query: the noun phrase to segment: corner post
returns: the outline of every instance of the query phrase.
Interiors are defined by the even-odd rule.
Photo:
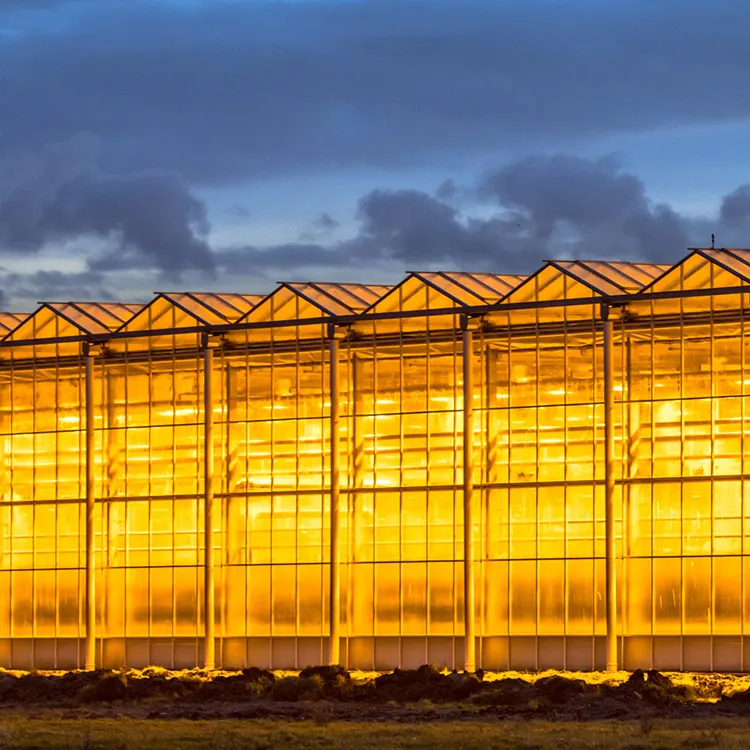
[[[605,544],[606,568],[606,671],[618,671],[617,616],[616,554],[615,539],[615,455],[614,432],[614,384],[613,323],[610,317],[610,306],[603,302],[600,308],[603,332],[604,423],[605,429]]]
[[[329,329],[329,365],[330,431],[330,574],[329,617],[330,623],[329,664],[334,665],[340,664],[340,597],[341,593],[340,578],[340,405],[339,401],[340,381],[339,363],[340,345],[335,328],[331,325]]]
[[[213,381],[214,349],[218,343],[204,334],[203,341],[204,387],[204,561],[204,607],[205,627],[204,650],[204,669],[211,670],[216,668],[215,647],[215,576],[213,555],[214,543],[214,446]]]
[[[96,667],[96,600],[95,577],[95,484],[94,415],[95,404],[94,395],[94,355],[90,343],[84,342],[83,351],[85,370],[85,451],[86,473],[85,493],[86,497],[85,558],[86,565],[85,574],[85,623],[86,627],[85,646],[85,671],[93,671]]]
[[[474,489],[473,477],[474,471],[474,447],[473,443],[474,423],[473,393],[474,389],[473,366],[474,362],[473,347],[473,331],[469,326],[469,320],[463,316],[462,323],[463,410],[463,481],[464,535],[463,543],[464,551],[464,618],[465,626],[464,671],[476,672],[475,580],[474,515],[473,501]]]

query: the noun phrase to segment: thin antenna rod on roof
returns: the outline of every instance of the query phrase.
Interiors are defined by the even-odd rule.
[[[715,249],[715,236],[712,232],[711,237],[711,248],[714,249]]]

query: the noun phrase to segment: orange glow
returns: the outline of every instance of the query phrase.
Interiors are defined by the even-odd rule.
[[[97,665],[192,667],[203,662],[206,474],[213,479],[213,550],[217,662],[224,666],[300,667],[327,660],[331,599],[333,434],[340,453],[338,537],[342,657],[351,667],[460,666],[464,657],[464,550],[474,551],[475,624],[478,662],[484,669],[600,668],[606,627],[604,390],[600,321],[591,302],[566,307],[493,309],[475,331],[465,399],[460,323],[434,285],[436,274],[421,274],[389,294],[352,290],[331,302],[325,285],[286,285],[275,300],[245,305],[249,323],[298,316],[296,327],[233,329],[215,344],[209,404],[204,407],[203,340],[190,331],[210,295],[161,297],[127,324],[125,334],[94,357],[93,471]],[[712,314],[708,297],[692,299],[689,319],[667,300],[664,320],[649,300],[629,303],[633,316],[614,328],[615,553],[619,586],[619,645],[624,667],[746,670],[742,646],[750,604],[750,507],[745,498],[750,424],[748,335],[736,319]],[[87,406],[80,343],[64,340],[59,351],[20,344],[5,349],[0,376],[0,665],[25,668],[80,666],[85,627]],[[319,304],[364,308],[377,300],[394,318],[365,320],[340,342],[339,393],[332,393],[327,328],[304,321],[325,316]],[[588,264],[578,281],[562,261],[510,293],[510,303],[589,297],[597,265]],[[453,273],[449,286],[455,305],[491,279]],[[612,278],[654,279],[663,269],[616,266]],[[464,490],[473,497],[468,547],[464,546]],[[46,308],[41,322],[62,337],[70,331]],[[135,336],[161,320],[176,328],[148,339]],[[395,314],[433,307],[444,311],[431,319]],[[213,461],[204,461],[206,434],[213,434]],[[332,429],[332,404],[340,410],[338,432]],[[474,442],[465,460],[463,436]]]

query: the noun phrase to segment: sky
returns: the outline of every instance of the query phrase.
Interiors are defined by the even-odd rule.
[[[407,271],[450,269],[531,274],[545,259],[578,257],[677,262],[690,246],[735,246],[750,246],[750,15],[743,0],[327,0],[0,0],[0,307],[31,312],[39,301],[110,299],[145,302],[154,291],[202,290],[269,293],[277,281],[325,280],[397,283]]]

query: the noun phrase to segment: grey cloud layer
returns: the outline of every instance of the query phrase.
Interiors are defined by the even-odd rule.
[[[156,269],[168,274],[194,268],[213,272],[213,258],[205,237],[209,228],[204,204],[191,195],[189,188],[178,174],[160,170],[121,174],[105,174],[96,165],[97,140],[87,135],[78,135],[66,141],[48,145],[37,152],[10,153],[0,160],[0,247],[4,253],[36,252],[48,244],[93,237],[109,241],[108,251],[87,258],[92,270],[139,266]]]
[[[292,2],[175,3],[99,0],[95,3],[70,3],[72,9],[58,13],[66,33],[13,15],[18,33],[3,40],[3,143],[11,147],[35,148],[40,144],[60,141],[83,129],[104,138],[104,166],[111,170],[164,168],[178,170],[192,182],[227,183],[285,171],[341,165],[414,165],[436,152],[466,155],[513,148],[517,152],[565,145],[600,134],[750,116],[746,72],[750,67],[750,13],[736,0],[715,0],[709,10],[702,0],[614,3],[575,0],[571,3],[425,0],[383,0]]]
[[[725,245],[740,244],[750,228],[750,184],[742,185],[726,195],[716,217],[691,217],[650,201],[643,183],[611,157],[592,159],[563,155],[526,157],[485,173],[473,185],[461,186],[447,180],[434,194],[413,190],[373,190],[358,200],[358,229],[354,236],[337,242],[331,238],[339,223],[322,211],[301,234],[299,242],[267,247],[210,247],[207,209],[177,172],[149,171],[112,175],[96,166],[97,140],[89,136],[81,135],[34,152],[17,153],[0,160],[0,252],[9,258],[42,250],[49,245],[78,242],[90,284],[107,293],[107,275],[121,271],[155,272],[178,281],[181,275],[200,272],[203,284],[215,276],[239,283],[237,275],[267,276],[273,273],[318,276],[351,268],[350,277],[366,278],[371,271],[443,267],[504,272],[531,272],[546,259],[572,256],[671,261],[689,244],[706,244],[713,231]],[[48,278],[16,278],[2,285],[44,291],[53,287]],[[51,280],[65,286],[63,276]],[[95,247],[85,240],[96,238]]]
[[[359,232],[355,237],[333,244],[298,243],[263,248],[250,246],[219,250],[214,254],[221,270],[266,275],[293,267],[304,268],[320,277],[351,267],[350,276],[366,277],[368,270],[383,267],[416,270],[440,267],[501,273],[530,273],[547,259],[577,257],[676,262],[689,244],[708,245],[712,231],[727,246],[741,244],[750,227],[750,183],[725,196],[716,217],[694,217],[678,213],[667,205],[653,204],[648,198],[644,184],[610,157],[594,160],[568,156],[533,156],[486,173],[476,185],[463,188],[441,186],[436,195],[411,190],[373,191],[359,199]],[[490,218],[481,218],[459,210],[450,200],[460,192],[481,198],[490,209]]]

